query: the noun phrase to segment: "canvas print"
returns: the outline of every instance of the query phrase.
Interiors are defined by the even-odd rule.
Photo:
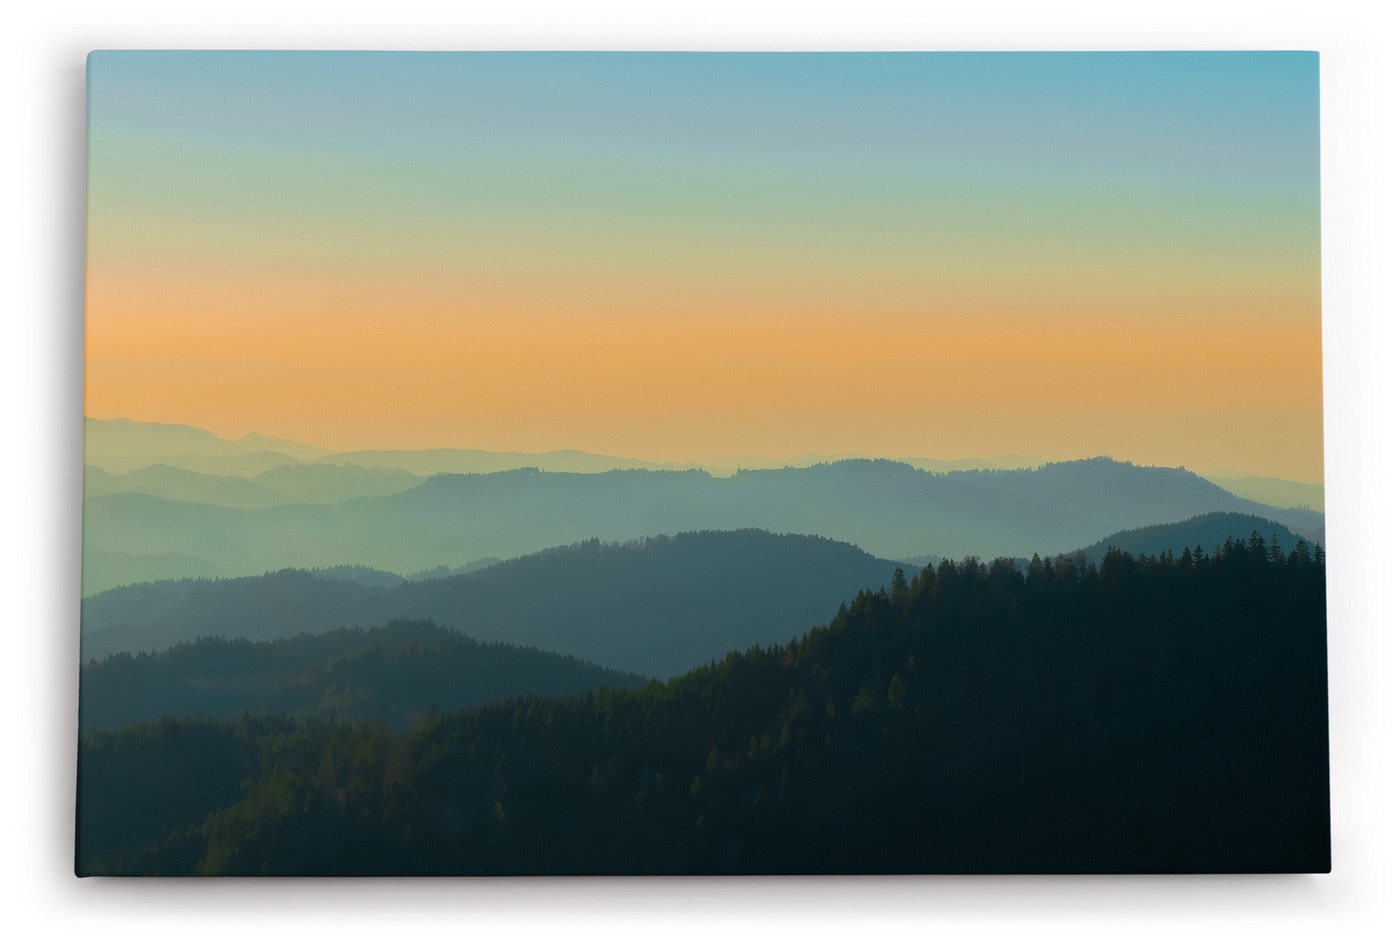
[[[1318,58],[1313,53],[464,53],[99,51],[89,58],[85,478],[76,865],[78,875],[539,875],[1325,872],[1330,866],[1320,303]]]

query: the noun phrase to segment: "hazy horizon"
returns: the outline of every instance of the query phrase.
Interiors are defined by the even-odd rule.
[[[1142,464],[1197,465],[1317,483],[1322,478],[1317,59],[1312,53],[1024,54],[486,54],[98,52],[90,58],[86,412],[198,425],[231,435],[247,427],[333,449],[471,446],[488,450],[621,452],[650,461],[789,457],[801,452],[1031,452],[1053,461],[1101,451]]]
[[[257,451],[259,445],[278,442],[320,450],[299,459],[310,461],[363,452],[377,452],[410,454],[434,452],[478,452],[495,455],[540,456],[562,454],[576,454],[663,468],[696,468],[727,473],[744,468],[805,467],[823,460],[876,460],[904,462],[927,470],[934,465],[939,470],[958,470],[958,465],[1005,470],[1036,467],[1045,464],[1103,458],[1151,467],[1183,467],[1203,477],[1226,479],[1248,479],[1279,480],[1310,487],[1322,487],[1320,483],[1303,481],[1278,474],[1254,474],[1226,466],[1200,466],[1185,464],[1152,464],[1122,457],[1112,452],[1087,452],[1056,458],[1021,452],[1001,452],[986,454],[935,454],[900,452],[869,452],[836,450],[795,452],[773,457],[762,457],[750,454],[728,457],[711,456],[680,459],[646,459],[628,452],[594,451],[572,447],[532,450],[488,449],[478,445],[449,443],[418,448],[392,448],[361,445],[344,448],[331,448],[314,444],[305,439],[280,436],[254,429],[223,434],[201,425],[115,417],[86,417],[84,422],[115,423],[193,430],[211,435],[223,443],[246,444],[253,439],[251,451]]]

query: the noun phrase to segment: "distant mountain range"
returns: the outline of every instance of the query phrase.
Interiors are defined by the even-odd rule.
[[[126,419],[86,419],[85,423],[84,454],[85,463],[112,472],[123,472],[159,465],[219,475],[234,475],[246,477],[268,468],[326,455],[326,450],[294,441],[253,434],[238,440],[225,439],[205,430],[190,426],[135,421]]]
[[[624,541],[687,530],[755,528],[832,537],[882,556],[994,556],[1067,551],[1120,531],[1215,512],[1247,513],[1282,524],[1296,535],[1322,540],[1322,513],[1270,504],[1321,504],[1321,488],[1273,479],[1221,476],[1218,484],[1181,469],[1147,468],[1102,458],[1039,465],[1022,455],[959,461],[849,459],[827,462],[814,453],[785,460],[789,467],[683,466],[567,451],[538,454],[460,450],[331,452],[290,440],[255,435],[227,440],[199,428],[122,420],[87,420],[83,594],[91,595],[120,585],[165,578],[245,576],[279,568],[370,569],[400,578],[449,573],[498,556],[521,556],[563,543],[587,540]]]
[[[177,501],[147,493],[119,493],[90,497],[85,509],[85,545],[92,568],[84,593],[115,584],[93,555],[167,556],[211,566],[221,576],[245,575],[282,567],[365,565],[403,575],[441,564],[456,566],[490,556],[519,556],[560,544],[595,538],[619,542],[683,530],[753,528],[833,537],[877,555],[1009,556],[1068,551],[1118,531],[1215,512],[1247,513],[1273,520],[1310,539],[1321,539],[1322,515],[1306,510],[1273,508],[1238,497],[1185,470],[1142,467],[1103,458],[1050,464],[1037,469],[959,472],[937,475],[897,462],[857,461],[795,469],[741,471],[726,479],[698,471],[613,471],[591,474],[543,472],[532,469],[481,475],[438,475],[399,493],[327,503],[298,503],[252,508]]]
[[[589,473],[625,469],[672,470],[702,470],[725,476],[741,469],[802,467],[863,457],[857,454],[808,453],[785,458],[746,458],[688,462],[654,461],[597,454],[570,449],[536,453],[493,451],[474,449],[364,450],[333,452],[298,442],[251,433],[239,439],[226,439],[193,426],[139,422],[126,419],[87,419],[85,462],[110,474],[123,474],[155,466],[173,467],[200,473],[250,478],[273,467],[301,463],[407,472],[421,478],[442,473],[490,473],[526,468],[558,472]],[[911,457],[898,459],[932,472],[1036,467],[1045,461],[1014,454],[986,458],[940,459]]]
[[[82,667],[80,718],[85,733],[167,716],[232,718],[244,713],[277,713],[379,721],[406,728],[414,717],[535,693],[561,694],[602,687],[627,688],[644,684],[640,677],[534,649],[478,642],[456,631],[422,622],[401,621],[366,629],[346,629],[256,643],[208,636],[155,655],[117,655]]]
[[[162,464],[144,467],[116,475],[92,464],[86,468],[85,493],[88,499],[114,494],[142,494],[172,501],[251,509],[301,503],[330,504],[353,498],[396,494],[423,483],[425,477],[405,471],[319,463],[285,463],[260,471],[248,477],[236,475],[213,475]]]
[[[1271,506],[1286,507],[1298,507],[1322,513],[1325,501],[1323,485],[1306,483],[1283,479],[1233,474],[1214,474],[1206,476],[1209,480],[1231,493]]]

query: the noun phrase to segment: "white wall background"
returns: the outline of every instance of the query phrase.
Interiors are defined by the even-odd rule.
[[[455,931],[477,926],[587,932],[714,933],[734,928],[811,932],[888,932],[942,925],[957,933],[1288,933],[1400,931],[1398,697],[1400,612],[1394,607],[1398,535],[1397,354],[1397,133],[1400,43],[1387,5],[1343,2],[972,2],[942,6],[912,2],[579,1],[437,4],[423,0],[226,0],[205,4],[183,0],[38,0],[10,5],[1,23],[4,117],[0,124],[3,301],[0,334],[4,458],[3,600],[0,837],[0,913],[22,932],[181,933]],[[83,56],[96,48],[1094,49],[1311,48],[1322,52],[1324,286],[1334,870],[1330,876],[1295,877],[405,881],[78,881],[71,875],[82,434]]]

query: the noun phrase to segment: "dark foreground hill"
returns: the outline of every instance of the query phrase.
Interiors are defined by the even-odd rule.
[[[119,588],[83,601],[83,660],[115,653],[157,650],[209,635],[263,640],[348,627],[369,627],[393,619],[431,620],[482,640],[534,647],[649,676],[672,676],[721,656],[736,646],[785,641],[828,619],[848,596],[887,581],[897,566],[846,544],[815,537],[744,531],[684,533],[626,544],[581,543],[491,565],[468,574],[404,583],[390,589],[292,571],[235,580],[160,582]]]
[[[117,655],[82,667],[80,723],[85,732],[171,716],[235,717],[245,712],[307,715],[385,722],[400,729],[435,710],[450,710],[532,693],[569,693],[606,686],[620,688],[642,685],[642,678],[541,651],[498,644],[484,644],[430,623],[401,621],[366,630],[344,630],[259,643],[208,637],[157,654]]]
[[[494,474],[437,476],[401,493],[326,504],[296,504],[253,509],[176,502],[143,494],[117,493],[89,499],[85,506],[85,547],[94,554],[178,555],[208,562],[223,576],[247,575],[275,568],[362,565],[404,574],[445,563],[452,567],[488,556],[515,557],[560,544],[593,539],[623,541],[681,530],[754,528],[831,537],[879,555],[997,556],[1069,551],[1118,531],[1220,511],[1250,513],[1280,522],[1313,539],[1322,515],[1267,507],[1235,496],[1187,470],[1142,467],[1100,458],[1021,470],[969,471],[935,475],[898,462],[852,461],[801,468],[741,471],[731,477],[714,477],[702,471],[618,471],[584,474],[519,470]],[[112,580],[94,568],[92,582]]]
[[[367,874],[1054,872],[1276,872],[1329,869],[1324,570],[1304,548],[1276,559],[1256,536],[1210,556],[1140,560],[1113,551],[1098,565],[1066,558],[1018,571],[1011,562],[946,564],[876,593],[861,593],[826,626],[785,645],[735,654],[669,683],[563,699],[534,698],[435,716],[404,734],[379,725],[250,718],[233,722],[169,721],[87,737],[80,752],[78,873]]]

